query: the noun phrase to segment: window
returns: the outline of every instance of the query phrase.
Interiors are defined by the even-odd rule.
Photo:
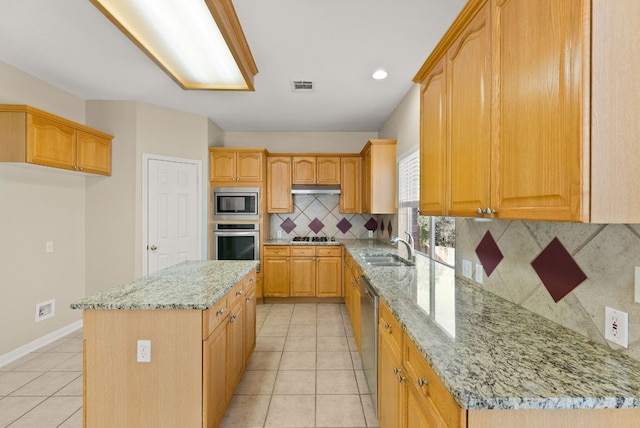
[[[400,160],[398,165],[399,177],[399,191],[398,216],[399,234],[409,233],[414,239],[414,249],[419,253],[453,267],[455,263],[455,218],[440,216],[420,216],[418,209],[419,205],[420,185],[419,151],[415,151]]]

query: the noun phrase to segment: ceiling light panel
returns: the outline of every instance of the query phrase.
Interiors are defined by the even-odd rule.
[[[253,90],[253,77],[257,72],[245,39],[230,1],[210,0],[214,9],[221,13],[230,12],[237,26],[230,25],[222,30],[239,31],[239,35],[222,34],[207,3],[203,0],[90,0],[99,9],[178,83],[185,89]],[[243,73],[224,37],[232,39],[240,37],[246,48],[253,69]],[[229,23],[229,17],[222,17],[222,21]]]

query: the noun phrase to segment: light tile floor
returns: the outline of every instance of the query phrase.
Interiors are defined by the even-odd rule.
[[[320,303],[316,304],[290,304],[258,305],[257,310],[257,340],[256,349],[237,388],[222,422],[221,427],[374,427],[378,426],[347,312],[343,304]]]
[[[222,423],[222,427],[378,427],[345,306],[341,304],[320,304],[293,304],[259,305],[257,309],[257,342],[256,349],[239,384]],[[0,427],[23,428],[82,428],[82,330],[78,330],[22,358],[0,368]]]
[[[82,428],[82,330],[80,329],[7,365],[0,367],[0,427],[23,428]]]

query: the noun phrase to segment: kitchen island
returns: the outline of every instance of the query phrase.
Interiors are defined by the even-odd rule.
[[[428,364],[451,397],[467,427],[525,427],[600,426],[640,427],[640,362],[625,356],[527,310],[455,277],[453,269],[419,256],[415,267],[376,267],[366,263],[362,255],[395,253],[396,249],[385,244],[368,241],[343,241],[345,248],[363,271],[399,324],[405,341],[400,357],[407,363],[407,354],[415,348]],[[424,395],[436,394],[436,385],[426,383],[419,388]],[[411,367],[407,367],[399,381],[404,381]]]
[[[74,309],[83,309],[84,331],[84,427],[212,427],[218,425],[255,345],[255,271],[258,261],[188,261],[71,304]]]

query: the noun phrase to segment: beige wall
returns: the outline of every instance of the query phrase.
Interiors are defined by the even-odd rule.
[[[216,124],[210,120],[208,120],[208,147],[220,147],[224,145],[224,131]]]
[[[85,176],[71,172],[29,165],[0,163],[0,327],[0,356],[81,319],[81,312],[70,310],[69,304],[84,296],[85,264]],[[0,62],[0,103],[27,104],[82,123],[85,116],[85,104],[83,100],[62,91],[38,79]],[[35,323],[35,304],[51,299],[56,299],[56,316],[39,322]],[[45,241],[53,241],[53,253],[45,253]]]
[[[248,147],[265,148],[271,152],[312,153],[359,153],[369,139],[378,138],[378,133],[374,132],[242,132],[234,131],[224,133],[224,146],[237,148]]]
[[[419,149],[420,137],[420,89],[419,85],[413,85],[382,127],[379,131],[379,138],[390,139],[397,139],[397,151],[398,159],[413,151]]]

